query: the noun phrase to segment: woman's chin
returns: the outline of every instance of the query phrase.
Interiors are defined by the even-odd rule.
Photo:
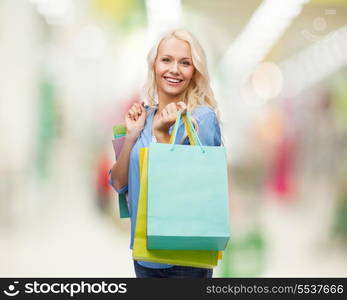
[[[164,90],[165,94],[167,94],[169,96],[176,96],[181,95],[184,91],[185,90],[181,88],[171,87],[166,87]]]
[[[181,95],[183,93],[181,92],[165,92],[165,94],[169,97],[177,97]]]

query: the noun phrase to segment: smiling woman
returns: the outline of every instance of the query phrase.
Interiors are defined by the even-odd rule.
[[[145,87],[146,99],[152,107],[159,103],[159,111],[161,111],[163,97],[174,99],[176,102],[178,97],[187,104],[187,108],[190,113],[197,105],[206,105],[210,107],[218,114],[217,104],[212,91],[210,87],[210,83],[206,57],[203,49],[195,37],[187,31],[183,30],[173,30],[163,35],[152,48],[148,54],[147,58],[148,66],[148,72],[147,81]],[[163,81],[166,77],[183,80],[177,85],[177,89],[166,90]],[[167,87],[170,80],[165,81]]]
[[[176,97],[185,91],[190,83],[194,73],[194,67],[192,63],[190,45],[186,42],[173,37],[161,41],[158,51],[158,55],[155,64],[156,84],[157,82],[159,98],[166,103],[170,103]]]
[[[110,182],[120,195],[128,192],[129,206],[129,213],[131,220],[131,235],[130,248],[133,248],[140,187],[139,168],[139,154],[140,148],[147,147],[154,141],[161,143],[168,143],[179,111],[183,113],[187,110],[196,126],[198,131],[198,136],[202,145],[211,146],[221,146],[221,136],[216,103],[209,82],[206,57],[202,48],[192,34],[184,30],[174,30],[162,36],[148,54],[148,78],[145,86],[147,107],[142,103],[135,103],[128,112],[125,119],[126,129],[126,135],[122,150],[110,173]],[[178,266],[142,261],[134,261],[135,272],[137,277],[212,277],[212,269]],[[188,146],[189,142],[182,119],[178,126],[175,143],[180,142]]]

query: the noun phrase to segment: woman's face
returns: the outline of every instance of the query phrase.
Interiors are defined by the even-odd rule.
[[[169,97],[176,97],[182,94],[187,88],[194,74],[194,67],[192,61],[190,45],[186,42],[173,37],[161,42],[158,49],[158,52],[154,67],[156,84],[157,84],[159,96],[163,94]]]

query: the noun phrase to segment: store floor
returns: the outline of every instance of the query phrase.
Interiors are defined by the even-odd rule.
[[[39,226],[27,225],[26,229],[14,230],[2,230],[0,236],[1,251],[0,260],[0,277],[111,277],[134,277],[131,255],[128,245],[129,241],[128,234],[118,229],[112,221],[99,214],[97,210],[81,213],[71,208],[61,212],[61,218],[56,216]]]
[[[101,212],[96,203],[93,185],[92,169],[77,162],[75,158],[80,156],[62,155],[59,160],[59,154],[55,155],[57,163],[52,169],[51,180],[44,184],[37,179],[18,177],[8,178],[19,188],[15,188],[8,203],[15,206],[9,206],[4,219],[0,219],[0,277],[135,277],[129,244],[129,219],[119,219],[115,192],[112,196],[114,208],[110,209],[110,215]],[[295,199],[296,205],[280,205],[273,199],[263,199],[264,203],[259,213],[259,220],[266,244],[263,272],[257,276],[274,277],[346,277],[347,259],[345,248],[331,237],[330,229],[334,218],[334,205],[332,201],[333,189],[317,183],[311,186],[307,182],[300,198]],[[241,224],[233,227],[231,243],[239,230],[245,227]],[[247,253],[243,255],[244,265],[240,262],[240,269],[247,269]],[[242,216],[239,209],[238,216],[244,221],[254,220],[251,217]],[[219,277],[222,273],[216,268],[213,277]],[[244,202],[247,197],[238,192],[240,199]],[[237,219],[237,211],[235,210],[233,220]]]
[[[54,158],[49,173],[43,177],[22,175],[26,172],[18,172],[11,181],[15,187],[7,199],[8,203],[14,205],[8,207],[5,217],[0,226],[0,277],[7,277],[98,277],[135,277],[129,246],[129,220],[118,218],[116,208],[113,209],[113,217],[101,212],[96,202],[95,195],[95,189],[94,168],[85,165],[84,158],[79,150],[68,148],[68,143],[61,150],[52,154]],[[113,193],[112,200],[115,206],[117,194]]]

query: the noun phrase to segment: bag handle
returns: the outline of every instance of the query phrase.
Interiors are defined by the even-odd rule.
[[[189,127],[189,125],[185,116],[184,114],[183,117],[180,111],[178,111],[176,119],[172,133],[170,137],[169,144],[174,144],[176,140],[176,137],[178,129],[180,118],[182,117],[184,121],[184,125],[186,130],[187,131],[189,140],[191,145],[196,145],[198,140],[194,139],[194,134],[192,134],[191,127]]]
[[[192,145],[199,145],[203,153],[205,153],[205,151],[202,146],[202,144],[195,129],[192,124],[189,113],[187,111],[183,116],[184,124],[186,131],[187,131],[191,146]],[[172,145],[171,150],[172,152],[174,150],[177,133],[179,122],[181,118],[181,113],[182,112],[178,111],[173,131],[170,138],[169,144],[171,144]]]

